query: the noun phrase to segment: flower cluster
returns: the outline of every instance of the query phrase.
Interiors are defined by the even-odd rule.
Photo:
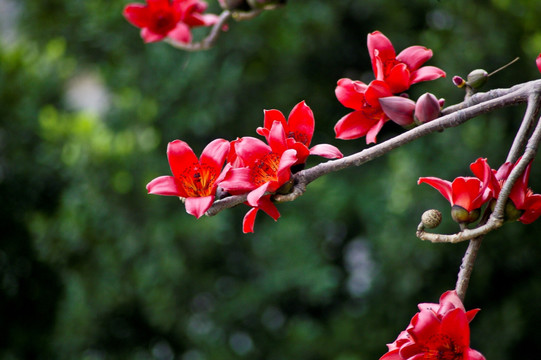
[[[124,8],[123,15],[131,24],[141,29],[141,36],[146,43],[162,41],[166,37],[183,44],[188,44],[192,42],[191,28],[203,26],[210,26],[214,24],[218,21],[218,16],[213,14],[203,14],[207,8],[207,4],[203,1],[199,0],[146,0],[146,4],[141,4],[137,3],[129,4]]]
[[[420,177],[417,184],[426,183],[439,191],[450,203],[452,207],[451,215],[455,221],[461,224],[468,224],[476,221],[479,217],[483,205],[490,201],[489,211],[492,211],[502,188],[507,180],[511,172],[517,165],[520,159],[516,163],[506,162],[497,170],[491,169],[486,159],[480,158],[469,166],[475,177],[458,177],[451,182],[434,177]],[[541,194],[535,194],[528,186],[529,177],[531,169],[531,161],[521,176],[512,187],[509,197],[505,206],[504,219],[508,221],[518,220],[526,225],[534,221],[541,215]]]
[[[432,51],[422,46],[412,46],[405,49],[397,55],[391,41],[379,31],[368,34],[367,44],[375,79],[367,85],[361,81],[344,78],[339,80],[335,92],[338,100],[346,107],[355,110],[340,119],[335,126],[336,137],[340,139],[354,139],[365,136],[367,144],[376,142],[376,137],[385,122],[391,119],[403,126],[410,126],[414,123],[413,111],[419,118],[418,114],[423,113],[421,122],[425,122],[438,117],[441,104],[437,102],[438,107],[434,112],[434,103],[431,98],[424,106],[424,99],[421,106],[424,110],[416,110],[413,101],[407,104],[401,102],[387,103],[386,107],[382,107],[381,99],[405,92],[414,84],[424,81],[434,80],[446,76],[444,71],[436,67],[422,65],[432,57]],[[391,110],[399,105],[398,112],[412,114],[396,118],[396,112],[391,114],[386,110]],[[426,114],[431,114],[427,118]]]
[[[422,303],[418,305],[419,312],[414,315],[405,331],[402,331],[394,342],[387,345],[388,351],[379,360],[415,360],[420,359],[443,360],[449,359],[458,360],[485,360],[484,356],[477,351],[470,348],[470,333],[469,324],[480,309],[466,311],[462,302],[455,291],[447,291],[440,297],[439,304],[431,303]]]
[[[293,108],[287,119],[279,110],[265,110],[264,115],[264,126],[257,129],[257,133],[265,137],[266,142],[252,137],[243,137],[231,142],[223,139],[215,140],[205,147],[199,159],[185,142],[178,140],[169,143],[167,154],[169,163],[173,176],[161,176],[151,181],[147,186],[148,192],[152,194],[174,196],[184,199],[187,212],[199,218],[213,205],[218,188],[232,195],[248,194],[246,204],[252,208],[244,217],[243,232],[253,232],[255,218],[258,210],[262,210],[276,221],[280,215],[271,198],[272,193],[290,191],[292,172],[303,167],[308,155],[317,155],[329,158],[342,158],[342,154],[336,147],[326,144],[315,145],[309,149],[315,126],[314,113],[303,100]]]

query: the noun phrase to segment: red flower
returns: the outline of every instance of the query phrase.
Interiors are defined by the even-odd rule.
[[[338,99],[344,106],[356,110],[341,118],[337,123],[334,128],[337,138],[349,140],[365,136],[367,144],[376,142],[376,137],[383,125],[389,118],[383,111],[379,102],[380,98],[392,96],[392,92],[384,81],[374,80],[368,85],[360,81],[355,81],[345,78],[339,80],[335,92]]]
[[[192,38],[190,28],[198,26],[208,26],[214,24],[219,18],[215,15],[205,15],[201,14],[206,10],[206,3],[199,0],[158,0],[146,0],[146,5],[135,3],[129,4],[124,8],[123,15],[131,24],[141,29],[141,36],[145,42],[154,42],[162,40],[167,37],[182,43],[190,43]]]
[[[169,163],[173,176],[161,176],[148,183],[146,187],[149,193],[153,194],[171,196],[177,196],[185,199],[186,212],[199,218],[208,210],[214,201],[218,183],[222,180],[225,175],[225,171],[221,171],[229,149],[229,142],[222,139],[216,139],[207,145],[198,159],[191,148],[185,142],[178,140],[169,143],[167,150],[167,154]]]
[[[392,343],[387,345],[389,351],[379,359],[381,360],[485,360],[484,356],[477,351],[470,348],[470,334],[469,323],[480,309],[471,310],[466,312],[463,305],[455,291],[448,291],[441,296],[439,304],[419,304],[419,311],[412,319],[406,330],[401,332],[397,339]]]
[[[470,223],[476,221],[479,216],[481,206],[489,200],[491,196],[491,191],[488,187],[487,181],[483,182],[477,178],[471,177],[459,177],[451,182],[434,177],[420,177],[417,184],[427,183],[439,191],[450,203],[452,207],[452,219],[459,223]],[[486,172],[483,178],[488,179],[489,174]]]
[[[253,228],[256,214],[260,208],[276,220],[280,215],[267,193],[274,193],[291,179],[291,173],[290,169],[297,161],[296,150],[288,148],[285,131],[281,122],[275,121],[271,127],[268,136],[268,145],[258,139],[250,137],[244,137],[235,141],[234,146],[234,155],[229,157],[230,161],[229,170],[224,180],[219,183],[220,187],[232,194],[243,194],[248,192],[247,203],[254,208],[246,214],[243,223],[243,232],[253,232]]]
[[[530,162],[521,177],[515,183],[510,193],[509,198],[512,204],[508,204],[505,209],[506,220],[517,220],[525,224],[531,223],[541,216],[541,194],[535,194],[528,186],[529,177],[531,169],[531,162]],[[475,176],[479,177],[483,177],[485,173],[489,173],[490,177],[488,181],[488,186],[491,190],[493,199],[497,199],[504,184],[512,171],[520,159],[515,164],[508,162],[504,163],[497,171],[490,168],[486,159],[479,158],[476,162],[472,163],[470,167]]]
[[[264,127],[260,127],[256,130],[258,134],[264,136],[268,142],[271,127],[276,120],[281,123],[286,134],[288,148],[297,150],[297,161],[295,165],[306,163],[306,158],[310,155],[318,155],[329,159],[342,158],[342,153],[334,146],[327,144],[322,144],[316,145],[309,149],[313,134],[315,125],[314,115],[309,106],[303,100],[293,108],[290,113],[287,122],[284,115],[278,110],[264,110]]]
[[[446,76],[445,72],[437,67],[429,66],[420,67],[433,56],[432,50],[420,46],[412,46],[405,49],[397,55],[391,41],[379,31],[368,34],[367,41],[368,49],[371,60],[374,73],[377,80],[381,80],[387,83],[393,94],[404,92],[413,84],[424,81],[434,80],[438,78]]]

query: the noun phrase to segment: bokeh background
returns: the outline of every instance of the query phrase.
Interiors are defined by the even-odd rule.
[[[466,244],[436,245],[419,241],[414,234],[423,210],[440,208],[446,218],[438,230],[449,233],[458,230],[449,218],[449,205],[433,188],[415,185],[419,176],[436,176],[448,179],[469,174],[469,163],[484,156],[494,168],[504,161],[525,106],[499,111],[409,144],[365,165],[320,178],[295,202],[278,205],[282,216],[277,223],[263,214],[258,217],[254,234],[242,235],[241,222],[248,208],[243,205],[199,221],[187,214],[177,198],[146,195],[145,185],[156,176],[170,174],[165,152],[168,141],[185,139],[198,154],[211,139],[254,135],[263,120],[263,109],[277,108],[285,113],[304,99],[316,114],[315,143],[332,143],[348,155],[366,147],[363,139],[350,141],[334,140],[333,125],[348,112],[333,96],[337,79],[344,77],[369,81],[373,78],[366,48],[366,34],[379,29],[392,40],[397,50],[420,43],[435,51],[429,64],[443,68],[449,77],[413,86],[409,94],[415,99],[427,90],[447,99],[447,105],[461,101],[464,93],[451,84],[451,78],[481,67],[490,72],[520,55],[521,61],[491,78],[485,89],[503,87],[541,77],[533,61],[541,49],[541,2],[532,0],[413,0],[289,1],[287,6],[245,22],[233,22],[212,50],[196,53],[182,52],[162,43],[144,45],[136,29],[120,15],[126,0],[0,0],[0,359],[128,359],[191,360],[240,359],[359,360],[379,358],[415,313],[418,302],[436,302],[445,290],[452,289]],[[538,359],[541,316],[541,223],[526,225],[512,223],[485,238],[466,299],[466,307],[483,309],[472,323],[472,346],[491,359]],[[541,162],[536,159],[530,179],[533,190],[541,193]],[[380,142],[403,131],[388,122],[379,137]],[[219,11],[217,1],[209,0],[210,11]],[[310,158],[308,167],[323,160]]]

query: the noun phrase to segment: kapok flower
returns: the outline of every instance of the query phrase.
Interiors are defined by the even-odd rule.
[[[177,196],[185,199],[185,206],[188,213],[198,218],[202,216],[210,207],[213,204],[218,183],[224,178],[226,172],[221,170],[229,150],[229,141],[222,139],[216,139],[207,145],[198,159],[188,144],[180,140],[176,140],[168,144],[167,153],[169,163],[173,176],[161,176],[156,178],[147,184],[146,188],[150,194],[164,195],[169,196]]]
[[[491,191],[488,187],[487,181],[482,181],[477,178],[471,177],[458,177],[451,182],[434,177],[420,177],[417,184],[426,183],[439,191],[450,203],[452,207],[451,216],[455,222],[467,224],[476,221],[479,217],[480,213],[480,209],[491,197]],[[485,173],[484,179],[488,178],[488,173]]]
[[[309,148],[312,138],[314,132],[315,122],[314,116],[312,111],[305,101],[300,101],[291,111],[287,120],[281,111],[273,109],[264,111],[264,127],[257,127],[257,134],[264,136],[269,141],[270,130],[274,122],[277,121],[281,123],[285,131],[288,148],[297,150],[297,161],[295,165],[305,164],[308,155],[318,155],[329,159],[342,158],[343,154],[334,146],[327,144],[320,144]]]
[[[510,192],[508,202],[505,208],[505,218],[512,221],[517,220],[525,224],[531,223],[541,216],[541,194],[534,194],[528,185],[531,168],[531,161],[520,178],[518,178]],[[516,167],[520,159],[516,163],[506,162],[496,171],[490,168],[486,159],[480,158],[469,166],[476,177],[482,177],[488,171],[490,175],[488,186],[491,190],[493,199],[497,199],[512,170]]]
[[[368,34],[367,41],[368,49],[371,60],[374,73],[377,80],[381,80],[387,83],[393,94],[397,94],[405,91],[409,89],[411,85],[419,82],[433,80],[446,76],[445,71],[433,66],[421,66],[433,56],[432,50],[422,46],[411,46],[405,49],[397,55],[391,41],[378,30]]]
[[[243,232],[253,232],[253,228],[256,214],[260,208],[276,220],[280,215],[267,193],[274,193],[291,179],[291,168],[297,161],[296,150],[288,148],[285,131],[281,122],[275,121],[271,127],[268,137],[268,145],[256,138],[246,137],[236,140],[234,146],[235,156],[230,156],[237,168],[230,164],[230,168],[224,180],[219,183],[220,187],[232,194],[242,194],[249,193],[247,197],[247,204],[254,208],[246,214],[243,223]]]
[[[388,345],[388,352],[379,359],[381,360],[485,360],[484,356],[477,351],[470,348],[470,333],[469,324],[480,309],[475,309],[466,312],[462,303],[455,291],[448,291],[440,297],[439,304],[422,303],[418,305],[420,311],[414,316],[406,330],[401,332],[396,340]]]
[[[198,26],[209,26],[215,23],[219,18],[215,15],[207,14],[205,15],[201,14],[206,10],[206,3],[199,0],[146,0],[146,5],[137,3],[128,4],[124,9],[123,14],[126,19],[133,25],[141,29],[141,36],[145,42],[156,42],[168,37],[181,43],[190,43],[192,39],[190,28]]]
[[[379,100],[381,98],[392,96],[392,92],[384,81],[374,80],[367,85],[360,81],[353,81],[347,78],[339,79],[335,92],[338,99],[345,107],[356,110],[341,118],[337,123],[334,128],[337,138],[348,140],[366,136],[366,143],[376,143],[376,137],[383,125],[389,118],[382,110]]]

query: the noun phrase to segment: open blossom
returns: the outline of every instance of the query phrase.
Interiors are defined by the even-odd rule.
[[[423,303],[418,305],[419,311],[411,320],[406,330],[401,332],[396,340],[388,346],[388,352],[379,359],[381,360],[485,360],[484,356],[477,351],[470,348],[470,333],[469,324],[480,309],[466,311],[455,291],[447,291],[440,298],[439,304]]]
[[[517,220],[525,224],[531,223],[541,216],[541,194],[534,194],[532,190],[528,187],[529,178],[531,169],[531,161],[522,174],[517,180],[513,186],[509,195],[508,203],[505,208],[505,214],[506,220]],[[511,172],[517,165],[520,159],[516,163],[506,162],[497,170],[491,169],[486,159],[480,158],[469,166],[476,177],[482,177],[488,172],[490,175],[488,186],[492,192],[492,197],[497,200],[500,192]]]
[[[297,161],[295,165],[305,164],[308,155],[316,155],[331,159],[339,158],[343,157],[342,153],[334,146],[327,144],[320,144],[309,148],[314,133],[315,121],[313,113],[309,106],[303,100],[291,110],[287,120],[281,111],[273,109],[264,111],[264,127],[260,127],[256,130],[258,134],[264,136],[268,141],[271,128],[274,122],[277,121],[281,123],[284,129],[288,148],[297,150]]]
[[[411,46],[403,50],[397,56],[391,41],[379,31],[374,31],[368,35],[367,40],[368,49],[371,60],[374,73],[377,80],[381,80],[387,83],[393,94],[397,94],[405,91],[409,89],[411,85],[419,82],[433,80],[446,76],[445,71],[433,66],[421,66],[433,56],[432,50],[422,46]]]
[[[268,135],[268,145],[258,139],[250,137],[244,137],[234,142],[234,154],[229,156],[230,168],[224,180],[219,183],[220,187],[232,194],[243,194],[248,193],[247,204],[253,208],[246,215],[243,222],[243,229],[245,233],[253,231],[256,213],[261,209],[276,220],[281,216],[267,193],[274,193],[291,179],[291,168],[297,161],[296,150],[288,148],[285,131],[281,122],[275,121],[272,125]]]
[[[133,25],[141,29],[141,36],[145,42],[156,42],[168,37],[181,43],[190,43],[192,39],[190,28],[200,26],[210,26],[218,21],[218,16],[211,14],[203,14],[207,7],[206,2],[199,0],[146,0],[146,4],[133,3],[126,6],[123,12],[124,17]]]
[[[456,222],[461,223],[470,223],[476,221],[480,214],[480,209],[491,197],[491,191],[488,187],[488,180],[489,173],[487,169],[482,176],[484,182],[474,177],[458,177],[451,182],[434,177],[420,177],[417,184],[425,183],[437,189],[450,203],[452,207],[451,215]]]
[[[334,128],[337,138],[349,140],[365,136],[367,144],[376,142],[376,137],[383,125],[389,118],[382,110],[379,100],[381,98],[392,96],[392,92],[384,81],[374,80],[367,85],[360,81],[354,81],[350,79],[344,78],[339,80],[335,92],[337,98],[344,106],[354,110],[340,119],[337,123]]]
[[[185,199],[186,212],[198,218],[202,216],[210,207],[213,204],[218,183],[223,179],[225,173],[222,169],[230,147],[228,140],[216,139],[207,145],[198,159],[188,144],[180,140],[176,140],[168,144],[167,153],[169,163],[173,176],[161,176],[148,183],[146,188],[150,194],[164,195],[169,196],[176,196]]]

